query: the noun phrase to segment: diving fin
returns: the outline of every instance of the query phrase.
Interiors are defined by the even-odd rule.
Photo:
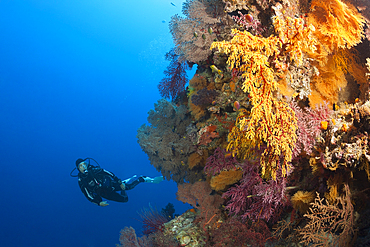
[[[152,183],[157,184],[163,181],[164,180],[163,176],[153,177],[155,178],[145,177],[143,175],[144,182],[147,183]]]

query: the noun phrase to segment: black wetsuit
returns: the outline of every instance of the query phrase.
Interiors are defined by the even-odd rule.
[[[78,177],[78,182],[81,190],[87,199],[92,202],[98,205],[102,201],[102,197],[109,200],[120,202],[128,202],[128,197],[125,191],[126,190],[130,190],[140,183],[144,181],[143,177],[139,177],[138,179],[133,182],[129,184],[125,183],[125,190],[121,189],[120,184],[121,186],[122,181],[112,173],[104,169],[97,167],[89,166],[86,172],[84,173],[79,172]],[[122,192],[119,194],[116,192],[118,191]]]

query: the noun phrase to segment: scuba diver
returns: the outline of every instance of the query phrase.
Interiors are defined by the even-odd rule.
[[[112,173],[104,169],[100,168],[100,166],[94,159],[90,158],[82,159],[80,158],[76,160],[76,168],[74,168],[70,174],[73,177],[78,177],[78,183],[80,188],[82,192],[89,201],[97,205],[102,206],[108,206],[109,204],[101,198],[113,201],[126,203],[128,201],[128,197],[125,190],[131,190],[139,184],[144,182],[145,183],[158,183],[163,181],[163,176],[152,178],[146,176],[142,176],[138,177],[136,175],[130,178],[123,181],[116,176]],[[94,160],[99,166],[90,165],[90,159]],[[72,175],[73,171],[77,168],[79,172],[78,175]],[[120,191],[120,194],[116,192]]]

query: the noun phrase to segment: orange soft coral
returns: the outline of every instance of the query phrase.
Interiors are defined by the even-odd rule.
[[[308,15],[308,23],[313,25],[315,29],[314,35],[318,40],[322,48],[321,52],[329,54],[340,48],[346,48],[348,49],[356,45],[361,42],[365,20],[361,14],[351,5],[338,0],[329,0],[325,1],[319,0],[313,0],[311,4],[311,11]]]
[[[325,65],[319,67],[319,75],[314,76],[311,81],[312,82],[311,87],[312,92],[309,96],[310,106],[314,108],[315,106],[320,104],[325,101],[331,104],[338,102],[338,96],[341,89],[345,88],[347,84],[347,80],[346,80],[344,71],[336,66],[335,62],[332,56],[330,57]]]
[[[241,169],[237,169],[235,170],[221,171],[221,173],[217,175],[212,177],[210,182],[211,188],[217,191],[222,190],[223,190],[229,185],[233,184],[239,181],[242,177],[243,172]]]
[[[312,78],[312,85],[311,83],[312,94],[309,96],[311,108],[312,107],[325,101],[331,104],[340,101],[342,102],[358,96],[359,95],[342,94],[340,99],[339,96],[340,92],[347,86],[346,74],[350,74],[359,86],[360,90],[360,98],[364,99],[366,91],[368,90],[368,84],[365,75],[366,69],[359,62],[358,54],[351,50],[345,49],[340,49],[327,57],[326,62],[318,66],[318,74]]]
[[[298,191],[292,196],[291,201],[294,208],[295,209],[302,213],[306,213],[308,211],[310,203],[314,202],[315,196],[314,192],[300,191]]]
[[[201,118],[205,116],[206,112],[204,110],[201,106],[198,106],[192,103],[190,99],[188,105],[188,106],[192,116],[193,116],[196,121],[200,120]]]
[[[356,62],[356,55],[347,50],[360,43],[364,34],[363,29],[365,22],[364,18],[351,4],[347,4],[339,0],[330,0],[326,1],[318,0],[313,0],[311,4],[311,12],[308,14],[307,23],[315,27],[313,34],[318,43],[314,52],[308,51],[309,55],[319,63],[318,70],[318,74],[312,81],[311,88],[313,93],[309,96],[310,104],[312,107],[321,102],[326,101],[332,103],[337,102],[339,93],[347,84],[345,76],[348,73],[352,75],[360,86],[362,99],[365,90],[362,85],[366,83],[362,75],[364,70]]]
[[[197,152],[192,153],[189,157],[188,160],[188,165],[190,169],[192,169],[197,166],[201,166],[200,167],[204,166],[206,162],[206,158],[208,157],[208,152],[205,148],[203,151],[203,155],[201,155]]]

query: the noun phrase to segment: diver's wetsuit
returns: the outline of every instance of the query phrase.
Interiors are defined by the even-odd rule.
[[[120,202],[128,202],[128,197],[125,191],[126,190],[130,190],[140,183],[144,181],[143,177],[139,177],[138,179],[133,182],[129,184],[125,183],[125,190],[121,189],[120,184],[121,186],[122,181],[112,173],[104,169],[97,167],[89,166],[86,172],[84,173],[79,172],[78,177],[78,182],[81,190],[87,199],[92,202],[98,205],[102,201],[102,197],[109,200]],[[116,193],[121,190],[120,194]]]

